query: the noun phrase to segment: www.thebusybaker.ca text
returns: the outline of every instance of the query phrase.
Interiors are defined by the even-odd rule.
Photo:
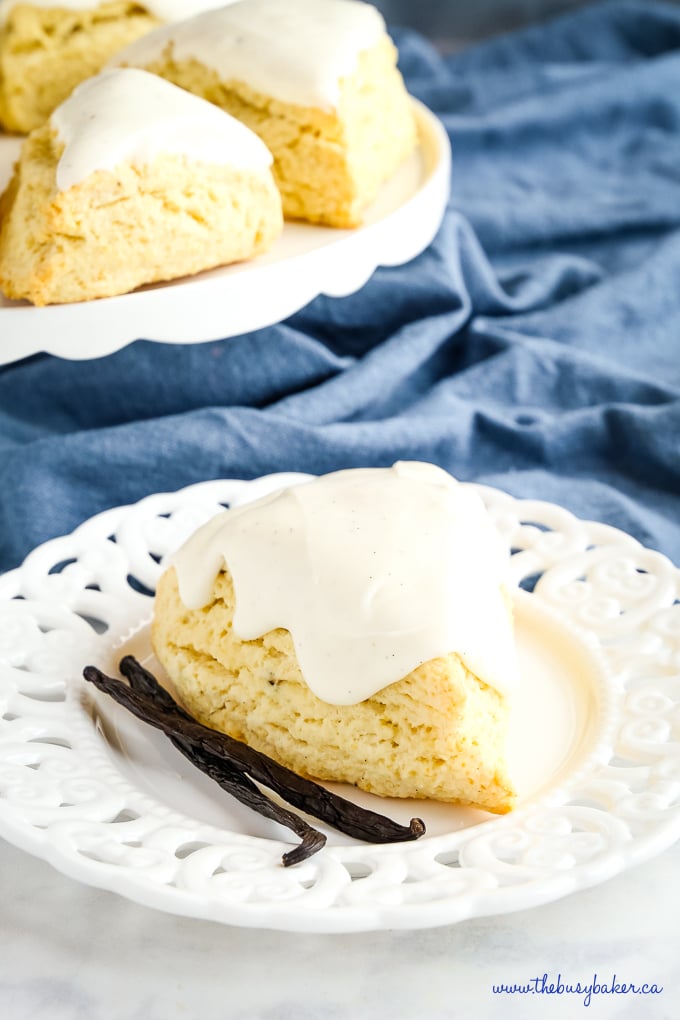
[[[596,972],[590,982],[570,982],[563,980],[562,975],[558,973],[557,980],[550,980],[546,972],[541,978],[537,976],[524,983],[504,984],[492,985],[493,994],[526,995],[577,995],[583,997],[583,1005],[589,1007],[593,995],[657,995],[663,993],[663,987],[653,983],[644,982],[639,984],[627,981],[619,981],[615,973],[607,983],[599,981]]]

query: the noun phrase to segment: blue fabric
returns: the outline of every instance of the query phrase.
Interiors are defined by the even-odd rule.
[[[613,523],[680,562],[680,7],[636,0],[593,6],[563,19],[442,59],[419,37],[399,35],[403,69],[410,89],[441,116],[452,138],[455,167],[449,211],[433,247],[407,267],[379,271],[361,292],[343,300],[320,298],[284,324],[229,341],[180,347],[139,342],[108,358],[76,364],[43,355],[0,371],[0,569],[15,566],[33,546],[108,507],[214,477],[251,477],[281,469],[321,472],[348,466],[389,464],[398,458],[432,459],[464,479],[479,480],[517,494],[555,501],[583,516]]]

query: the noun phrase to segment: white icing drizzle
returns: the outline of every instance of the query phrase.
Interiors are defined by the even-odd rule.
[[[303,676],[315,695],[332,704],[354,704],[366,699],[430,659],[456,651],[474,675],[505,694],[518,682],[512,627],[503,597],[510,556],[478,495],[432,464],[402,461],[390,469],[354,469],[326,475],[219,514],[198,530],[173,557],[181,599],[188,608],[198,609],[209,603],[216,575],[226,565],[232,575],[236,597],[233,631],[243,640],[253,640],[278,627],[290,630]]]
[[[223,6],[231,0],[140,0],[140,6],[144,7],[148,13],[165,22],[179,21],[193,16],[200,12]],[[77,10],[90,10],[101,6],[108,0],[0,0],[0,25],[5,22],[10,11],[21,3],[31,7],[39,8]]]
[[[287,103],[331,110],[338,102],[340,81],[355,71],[360,54],[375,45],[385,33],[385,24],[381,14],[372,6],[359,0],[242,0],[225,7],[199,15],[179,24],[159,28],[126,47],[112,61],[113,65],[147,66],[159,59],[171,43],[174,59],[181,61],[194,59],[216,72],[221,80],[243,82],[259,92]]]
[[[148,163],[161,154],[183,155],[195,161],[260,172],[266,172],[273,161],[269,150],[253,132],[218,108],[155,76],[137,69],[122,69],[105,72],[81,84],[52,115],[51,124],[65,148],[57,168],[57,188],[62,192],[98,170],[112,170],[125,162],[139,166]]]

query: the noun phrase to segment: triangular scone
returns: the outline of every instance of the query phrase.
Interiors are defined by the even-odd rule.
[[[225,0],[154,0],[38,0],[0,0],[0,124],[10,131],[26,133],[42,125],[58,105],[65,100],[80,82],[98,73],[114,54],[160,24],[195,15],[199,10],[221,5]]]
[[[218,109],[156,77],[139,70],[109,71],[82,84],[41,129],[34,131],[25,142],[12,180],[2,200],[0,212],[0,287],[9,298],[25,298],[38,305],[79,301],[121,294],[148,283],[169,280],[251,257],[267,249],[282,229],[281,202],[270,171],[271,156],[256,135]]]
[[[282,195],[285,216],[342,227],[359,225],[364,209],[416,144],[416,127],[412,105],[396,65],[397,51],[386,33],[383,18],[373,6],[356,0],[241,0],[235,4],[156,30],[124,50],[115,59],[116,64],[145,68],[218,105],[257,132],[274,155],[274,174]]]
[[[270,529],[267,514],[278,507],[264,506],[264,516],[252,519],[245,505],[236,524],[223,514],[193,536],[161,578],[156,594],[152,637],[155,651],[185,708],[204,723],[234,736],[300,773],[327,781],[346,782],[378,795],[455,802],[497,813],[509,812],[516,798],[506,761],[505,742],[516,670],[509,603],[499,580],[485,591],[468,572],[452,578],[453,600],[465,617],[454,627],[467,649],[434,656],[381,688],[381,680],[361,690],[373,665],[384,679],[406,650],[407,658],[429,616],[434,622],[441,606],[421,601],[432,576],[431,597],[447,600],[448,578],[436,578],[427,561],[427,540],[422,547],[426,570],[421,573],[417,530],[430,524],[420,516],[412,533],[413,555],[396,545],[390,567],[368,574],[363,596],[353,585],[364,559],[370,572],[373,548],[352,540],[367,522],[360,496],[342,534],[336,530],[337,486],[328,505],[328,546],[318,517],[319,502],[296,503],[305,484],[278,498],[291,499],[291,513]],[[184,576],[184,600],[191,589],[194,566],[201,585],[214,573],[225,524],[232,531],[230,557],[238,578],[251,563],[247,534],[256,542],[258,570],[235,587],[230,570],[222,569],[197,600],[205,604],[191,609],[181,597],[177,574]],[[285,617],[296,603],[304,605],[310,627],[292,632],[279,626],[258,634],[235,611],[250,612],[251,595],[264,621]],[[374,479],[363,470],[326,476],[332,483],[355,475],[370,508],[376,504]],[[334,680],[321,697],[311,689],[315,662],[323,667],[325,654]],[[365,632],[355,627],[354,608],[389,625]],[[487,551],[490,523],[481,520],[480,541],[471,534],[469,545]],[[403,485],[393,485],[389,498],[407,495],[393,510],[398,517],[410,497]],[[473,673],[468,663],[491,668],[494,682],[486,682]],[[288,542],[296,520],[307,522],[296,545]],[[397,465],[398,470],[420,468],[438,472],[431,465]],[[330,608],[330,635],[325,623],[323,603]],[[507,675],[508,689],[500,682],[497,667]],[[428,491],[421,504],[429,514]],[[449,565],[446,549],[442,549],[442,562]],[[489,577],[483,560],[479,571]],[[435,491],[433,500],[448,499]]]

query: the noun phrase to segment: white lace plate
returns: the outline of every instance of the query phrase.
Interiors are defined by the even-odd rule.
[[[342,230],[289,222],[269,252],[252,261],[213,270],[173,282],[148,286],[129,294],[101,300],[42,308],[0,297],[0,365],[43,352],[74,360],[97,358],[111,353],[138,339],[171,343],[196,343],[232,337],[282,321],[319,295],[344,296],[360,290],[378,266],[397,266],[412,260],[430,244],[441,223],[449,197],[450,147],[447,134],[438,119],[421,104],[413,100],[421,144],[383,187],[364,217],[364,225],[356,230]],[[4,188],[19,150],[19,139],[0,135],[0,191]]]
[[[374,847],[328,831],[327,848],[299,866],[283,868],[280,854],[291,846],[290,833],[236,803],[190,766],[159,733],[134,719],[80,679],[87,662],[113,672],[121,655],[130,651],[153,666],[148,624],[160,559],[221,506],[245,501],[306,476],[276,475],[253,481],[207,482],[97,515],[71,534],[38,547],[18,570],[0,577],[0,835],[75,878],[166,911],[240,925],[316,932],[425,927],[530,907],[595,884],[668,847],[680,834],[680,572],[665,558],[611,527],[583,521],[552,504],[518,500],[484,487],[477,488],[512,548],[515,579],[534,593],[518,592],[515,616],[524,687],[514,713],[509,753],[522,794],[519,808],[503,818],[439,803],[386,801],[343,789],[345,795],[405,822],[415,813],[425,819],[429,833],[417,842]]]

